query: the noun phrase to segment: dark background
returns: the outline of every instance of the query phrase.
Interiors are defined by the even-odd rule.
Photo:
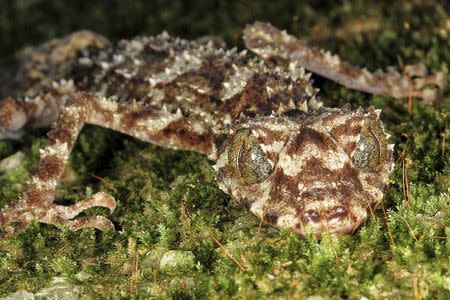
[[[80,1],[40,0],[0,0],[0,63],[9,63],[18,50],[28,45],[36,45],[51,38],[63,36],[73,31],[81,29],[90,29],[115,40],[141,34],[156,34],[164,30],[186,38],[191,38],[203,35],[220,35],[230,45],[242,45],[240,37],[243,26],[256,20],[267,21],[297,36],[301,36],[327,49],[336,50],[338,44],[347,41],[359,43],[359,49],[367,53],[365,64],[371,65],[372,59],[367,61],[367,57],[386,59],[386,53],[376,50],[376,46],[369,41],[389,43],[400,45],[409,39],[412,32],[419,27],[421,31],[431,31],[433,26],[443,22],[450,7],[449,1],[286,1],[236,1],[214,0],[173,1],[161,0],[148,1],[140,0],[102,0]],[[395,63],[397,52],[387,56],[391,63]],[[367,34],[379,32],[376,39],[367,38]],[[385,34],[394,31],[395,35]],[[408,22],[407,29],[404,22]]]

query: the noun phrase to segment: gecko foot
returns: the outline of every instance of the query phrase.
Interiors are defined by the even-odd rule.
[[[22,134],[21,130],[27,120],[27,116],[23,108],[20,103],[11,98],[7,98],[0,101],[0,140],[7,139],[16,139],[21,138]]]
[[[69,206],[56,205],[54,204],[46,211],[45,215],[41,217],[39,221],[44,223],[58,225],[66,225],[72,230],[78,230],[87,227],[92,227],[103,231],[114,230],[114,226],[110,220],[102,216],[85,217],[78,219],[73,219],[82,212],[93,207],[101,207],[108,208],[112,214],[116,206],[116,201],[112,196],[106,193],[100,192],[82,201]]]
[[[102,216],[92,216],[73,219],[82,212],[93,207],[101,207],[108,208],[112,214],[116,206],[116,201],[112,196],[106,193],[100,192],[72,205],[67,206],[54,204],[49,201],[47,205],[39,204],[37,205],[32,203],[32,196],[43,196],[46,198],[40,198],[39,201],[48,200],[49,193],[39,194],[35,194],[27,193],[14,205],[3,209],[0,213],[0,226],[5,228],[0,233],[0,240],[7,238],[14,233],[14,228],[9,224],[18,223],[26,227],[34,219],[46,224],[61,225],[67,226],[70,230],[78,230],[84,228],[95,228],[103,231],[114,230],[114,225],[110,220]]]
[[[445,91],[448,84],[447,79],[444,74],[440,72],[433,74],[428,74],[425,65],[421,64],[417,64],[413,65],[406,65],[403,69],[403,75],[409,78],[411,82],[409,89],[409,93],[411,93],[411,96],[421,98],[424,103],[431,104],[437,97],[439,91]],[[396,71],[390,71],[394,73]]]

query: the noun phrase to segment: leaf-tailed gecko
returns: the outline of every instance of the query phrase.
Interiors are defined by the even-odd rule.
[[[256,23],[244,29],[244,40],[247,48],[258,55],[226,49],[212,38],[189,41],[163,34],[153,37],[144,36],[122,41],[113,46],[103,37],[88,31],[76,32],[65,38],[51,41],[40,46],[22,64],[14,80],[8,84],[17,94],[0,101],[0,139],[18,138],[26,126],[38,127],[53,126],[48,135],[48,144],[42,149],[39,165],[17,201],[0,210],[0,225],[5,236],[13,231],[11,224],[19,223],[25,226],[35,219],[48,224],[64,224],[74,230],[90,226],[104,231],[115,227],[105,216],[75,218],[84,210],[97,206],[114,210],[117,202],[111,195],[101,192],[70,206],[54,204],[55,190],[78,135],[84,124],[93,124],[112,129],[159,146],[200,152],[215,162],[216,177],[219,187],[260,219],[280,229],[290,229],[303,236],[310,232],[319,236],[325,231],[338,234],[353,233],[381,201],[393,164],[392,153],[393,145],[389,145],[380,115],[380,110],[372,108],[324,108],[305,69],[335,81],[349,88],[376,94],[389,94],[398,98],[414,96],[429,102],[435,98],[435,90],[428,86],[435,85],[443,89],[446,83],[443,74],[427,75],[422,65],[405,67],[402,74],[391,68],[386,72],[372,73],[341,61],[337,56],[311,48],[295,38],[265,23]]]

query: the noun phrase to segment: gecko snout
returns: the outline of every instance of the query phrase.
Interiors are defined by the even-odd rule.
[[[332,224],[345,219],[348,217],[349,213],[348,207],[341,205],[337,205],[330,207],[323,207],[316,209],[308,209],[303,212],[302,218],[305,223],[321,223],[319,222],[327,221]]]
[[[344,204],[328,203],[324,201],[318,205],[311,205],[310,207],[306,206],[301,216],[301,219],[304,226],[312,228],[315,234],[320,236],[322,232],[327,231],[331,233],[339,233],[343,234],[352,232],[355,227],[355,221],[348,206]]]

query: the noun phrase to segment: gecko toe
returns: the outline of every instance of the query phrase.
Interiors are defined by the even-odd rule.
[[[116,207],[116,202],[114,198],[114,197],[109,194],[102,192],[100,192],[93,195],[92,198],[94,200],[93,203],[95,206],[99,206],[104,207],[109,209],[111,214],[113,213]]]
[[[95,207],[103,207],[109,209],[112,214],[116,206],[116,202],[113,196],[103,192],[100,192],[95,194],[88,198],[69,206],[55,205],[53,209],[48,209],[47,215],[51,217],[54,215],[58,216],[58,219],[69,220],[74,218],[82,212],[90,208]]]
[[[40,218],[40,222],[57,225],[65,225],[73,230],[77,230],[89,227],[96,228],[103,231],[110,230],[114,230],[114,226],[110,220],[102,216],[84,217],[73,219],[87,209],[95,207],[101,207],[108,208],[112,214],[116,206],[116,200],[110,195],[103,192],[99,192],[81,201],[69,206],[57,205],[53,205],[47,208],[45,215]]]
[[[73,220],[67,220],[61,223],[66,226],[70,229],[75,231],[84,228],[95,228],[102,231],[114,231],[115,229],[114,224],[108,219],[102,216],[95,216],[91,217],[85,217]]]

